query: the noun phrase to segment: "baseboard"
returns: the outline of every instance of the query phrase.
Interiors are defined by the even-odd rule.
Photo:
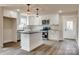
[[[7,42],[3,43],[3,45],[9,43],[14,43],[14,41],[9,41],[11,42]]]
[[[63,42],[65,40],[59,40],[59,42]]]
[[[58,41],[60,40],[52,39],[48,39],[51,41]]]
[[[74,38],[63,38],[65,39],[72,40],[76,40],[76,38],[72,39]]]

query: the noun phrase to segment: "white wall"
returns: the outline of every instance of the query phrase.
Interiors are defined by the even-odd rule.
[[[77,41],[79,47],[79,8],[78,10],[78,43]]]
[[[0,7],[0,47],[3,47],[3,8]]]
[[[61,14],[59,14],[59,31],[60,29],[59,34],[60,32],[59,39],[62,40],[63,40],[63,20]]]
[[[20,23],[20,19],[21,15],[19,11],[17,11],[17,19],[16,17],[17,21],[17,31]]]

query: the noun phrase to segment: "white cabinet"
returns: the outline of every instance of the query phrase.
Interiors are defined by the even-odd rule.
[[[59,39],[59,31],[57,31],[49,30],[48,33],[48,39],[50,40],[54,40],[58,41]]]
[[[27,34],[23,34],[22,32],[21,37],[21,49],[25,50],[29,52],[34,49],[43,44],[42,35],[41,34],[43,33],[40,32],[38,33]]]
[[[30,49],[32,50],[37,47],[43,44],[42,35],[42,33],[34,33],[36,34],[31,34],[30,37]]]
[[[34,17],[32,16],[28,16],[29,24],[30,25],[34,25]]]
[[[35,17],[34,21],[34,25],[41,25],[40,22],[41,17],[39,16],[40,17]]]
[[[57,24],[59,24],[59,15],[57,14],[55,15],[51,15],[50,20],[50,25]]]
[[[29,22],[30,24],[28,25],[41,25],[41,23],[40,19],[41,19],[39,15],[39,17],[33,16],[28,16]]]

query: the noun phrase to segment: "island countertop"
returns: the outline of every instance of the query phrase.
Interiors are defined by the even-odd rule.
[[[21,34],[21,49],[28,51],[28,52],[34,49],[43,44],[42,35],[42,31],[30,31],[26,32],[28,31],[24,31],[20,32]]]
[[[30,34],[39,33],[43,31],[18,31],[22,34]]]

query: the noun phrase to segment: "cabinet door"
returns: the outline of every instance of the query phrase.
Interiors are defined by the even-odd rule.
[[[29,16],[28,19],[29,21],[29,25],[34,25],[34,19],[35,21],[34,16]]]
[[[39,19],[41,19],[39,15],[39,17],[33,16],[29,16],[30,24],[31,25],[41,25],[41,20]]]
[[[58,40],[59,38],[59,32],[57,31],[50,30],[48,33],[48,39],[51,40]]]
[[[39,17],[35,17],[34,21],[34,25],[40,25],[40,15]]]
[[[57,24],[59,24],[59,16],[57,15],[53,15],[52,17],[51,15],[50,21],[50,25]]]

